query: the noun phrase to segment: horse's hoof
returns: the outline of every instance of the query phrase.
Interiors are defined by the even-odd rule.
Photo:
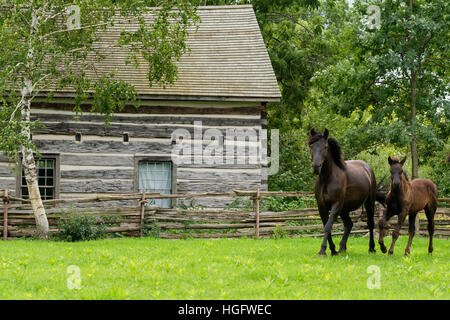
[[[321,250],[318,254],[319,257],[327,257],[327,254],[325,252],[321,252]]]
[[[387,248],[384,246],[380,246],[380,248],[383,254],[384,252],[384,255],[387,251]]]
[[[369,253],[376,253],[376,250],[374,249],[369,249]]]
[[[392,256],[393,254],[392,250],[391,252],[390,250],[388,253],[388,256]]]
[[[406,258],[410,253],[409,252],[405,252],[404,255]]]

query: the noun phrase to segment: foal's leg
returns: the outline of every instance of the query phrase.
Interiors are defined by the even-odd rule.
[[[429,254],[432,254],[433,250],[433,243],[434,225],[434,215],[437,208],[436,207],[438,206],[434,205],[426,204],[428,205],[424,208],[428,222],[429,243],[428,250]]]
[[[389,215],[389,211],[386,209],[384,209],[382,213],[378,223],[379,231],[379,238],[378,243],[379,241],[380,248],[383,253],[387,253],[387,249],[384,243],[385,229],[387,221],[389,218],[388,213]]]
[[[374,218],[375,204],[374,200],[369,199],[365,202],[364,207],[366,208],[368,225],[369,229],[370,236],[369,245],[369,252],[375,253],[376,252],[375,248],[374,235],[373,228],[374,230]]]
[[[417,213],[415,214],[410,214],[409,217],[409,237],[407,245],[405,251],[405,256],[409,255],[410,253],[410,249],[414,235],[415,235],[415,220]]]
[[[344,234],[340,243],[340,246],[338,254],[343,253],[341,252],[346,252],[347,246],[346,246],[348,239],[350,233],[353,226],[353,223],[350,217],[348,212],[341,212],[341,215],[340,215],[343,221],[344,225]]]
[[[400,234],[400,230],[402,225],[403,224],[409,210],[409,207],[408,210],[402,210],[398,217],[398,222],[392,234],[392,242],[390,248],[388,252],[388,255],[392,255],[394,251],[394,247],[397,240]]]

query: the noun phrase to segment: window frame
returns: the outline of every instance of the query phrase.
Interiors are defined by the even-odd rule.
[[[139,162],[170,162],[172,171],[171,174],[171,194],[177,194],[177,166],[172,160],[171,156],[134,156],[134,192],[139,194]],[[176,205],[176,201],[175,197],[170,199],[170,204],[172,208]]]
[[[59,199],[60,197],[60,154],[46,153],[42,153],[41,155],[41,159],[54,159],[55,161],[54,186],[54,199]],[[17,171],[16,182],[16,194],[20,197],[22,197],[22,169],[23,171],[22,157],[20,157],[20,159],[19,170]],[[36,155],[34,153],[35,161],[39,161],[39,160]]]

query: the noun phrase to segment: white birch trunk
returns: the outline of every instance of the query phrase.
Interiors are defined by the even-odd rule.
[[[37,236],[41,239],[48,239],[49,227],[47,217],[42,201],[38,184],[37,170],[33,150],[27,147],[21,146],[22,159],[22,165],[24,170],[24,174],[27,184],[28,191],[36,223]],[[31,106],[31,97],[30,99],[31,82],[25,81],[25,87],[23,88],[22,95],[26,95],[21,108],[21,118],[23,122],[30,122]],[[27,128],[24,133],[30,138],[31,137],[29,129]]]
[[[33,150],[21,145],[22,165],[30,199],[36,224],[36,235],[41,239],[48,239],[49,226],[45,210],[42,201],[38,184],[37,170]],[[24,79],[22,91],[21,121],[30,124],[31,106],[31,101],[33,96],[34,86],[32,82],[33,77],[26,76]],[[26,66],[30,75],[32,75],[34,55],[33,44],[32,38],[39,24],[39,20],[35,12],[33,12],[31,24],[29,48]],[[31,140],[30,128],[26,126],[23,133]]]

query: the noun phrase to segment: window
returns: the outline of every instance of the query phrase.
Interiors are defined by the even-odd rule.
[[[168,161],[161,162],[151,161],[140,161],[138,169],[139,191],[140,193],[144,188],[147,193],[172,194],[172,163]],[[159,206],[162,208],[170,208],[171,204],[171,199],[155,199],[155,205]]]
[[[56,158],[42,158],[36,161],[37,172],[39,188],[42,200],[46,200],[55,199],[56,195],[55,191],[56,181]],[[21,178],[21,196],[26,199],[30,197],[29,196],[28,189],[24,173],[24,169],[22,167]]]

